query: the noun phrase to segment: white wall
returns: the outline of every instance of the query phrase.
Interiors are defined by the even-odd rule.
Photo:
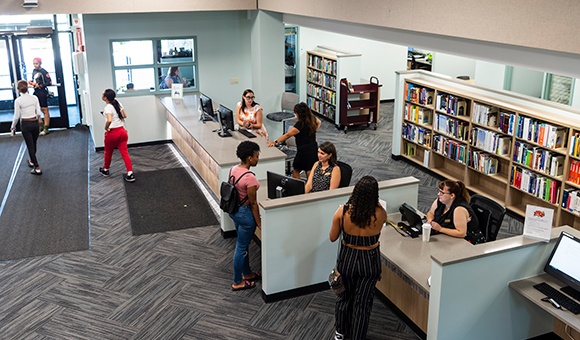
[[[484,61],[477,60],[475,67],[475,83],[482,85],[491,87],[497,89],[503,89],[504,85],[505,69],[505,65]]]
[[[572,102],[571,106],[578,108],[580,108],[580,81],[579,79],[575,79],[575,83],[574,88],[572,95]]]
[[[512,73],[511,80],[511,88],[508,90],[515,92],[528,95],[537,98],[541,98],[543,85],[544,81],[544,72],[541,72],[518,67],[514,67]]]
[[[458,76],[468,76],[472,79],[476,78],[475,77],[476,60],[472,59],[444,53],[439,52],[435,52],[433,55],[433,64],[432,71],[438,73],[447,75],[455,78]]]
[[[150,38],[164,38],[190,36],[197,36],[199,79],[199,89],[216,101],[234,110],[243,90],[250,87],[252,83],[250,41],[250,22],[245,11],[223,12],[210,12],[138,14],[83,15],[87,56],[88,74],[92,115],[95,123],[93,127],[96,148],[105,145],[102,127],[104,123],[99,113],[104,106],[101,96],[103,89],[114,87],[111,61],[110,40],[117,39]],[[170,139],[166,127],[165,110],[158,104],[154,95],[132,97],[119,97],[120,101],[124,106],[129,116],[126,123],[129,131],[129,143],[136,143]],[[230,85],[230,78],[238,78],[238,84]]]
[[[406,69],[407,47],[388,43],[320,30],[301,26],[298,31],[299,67],[296,71],[299,75],[298,91],[301,101],[306,101],[306,89],[304,84],[306,77],[306,51],[315,49],[319,45],[331,47],[349,52],[362,54],[361,65],[361,78],[368,79],[372,76],[376,76],[382,85],[381,92],[381,100],[394,99],[395,79],[395,71]]]

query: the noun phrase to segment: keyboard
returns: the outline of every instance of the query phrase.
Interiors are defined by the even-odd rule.
[[[255,138],[256,136],[256,135],[252,133],[247,130],[243,129],[239,129],[238,132],[239,132],[245,136],[249,138]]]
[[[532,286],[536,289],[548,297],[551,298],[563,307],[564,309],[569,311],[576,315],[580,313],[580,304],[579,304],[567,296],[551,286],[544,282]]]

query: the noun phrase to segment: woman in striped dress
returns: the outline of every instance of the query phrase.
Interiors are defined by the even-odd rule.
[[[332,242],[336,241],[342,232],[343,238],[337,262],[337,268],[343,279],[345,290],[337,296],[335,314],[335,339],[342,340],[349,334],[352,340],[365,339],[372,307],[375,286],[381,274],[379,238],[382,227],[387,219],[387,213],[379,203],[378,188],[378,183],[374,177],[366,176],[358,181],[354,188],[351,196],[345,205],[340,207],[334,215],[332,226],[329,236]]]

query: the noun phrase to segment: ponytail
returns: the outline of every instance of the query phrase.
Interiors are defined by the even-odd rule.
[[[108,101],[113,106],[117,113],[118,117],[122,120],[124,120],[124,118],[121,110],[120,103],[114,98],[116,98],[116,94],[114,90],[110,89],[106,89],[103,94]]]
[[[450,193],[455,194],[456,199],[461,199],[467,202],[468,204],[470,201],[470,197],[465,185],[462,181],[444,180],[439,185],[439,187],[442,191],[444,187],[447,187]]]

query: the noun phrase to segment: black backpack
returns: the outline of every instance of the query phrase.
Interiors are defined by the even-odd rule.
[[[235,186],[240,180],[244,176],[249,173],[254,174],[252,171],[248,171],[243,174],[233,183],[232,183],[235,177],[231,175],[231,169],[230,169],[228,181],[226,183],[225,181],[221,183],[220,192],[220,208],[225,212],[229,214],[235,214],[238,210],[240,205],[242,205],[248,198],[247,196],[240,201],[239,200],[239,195]]]

